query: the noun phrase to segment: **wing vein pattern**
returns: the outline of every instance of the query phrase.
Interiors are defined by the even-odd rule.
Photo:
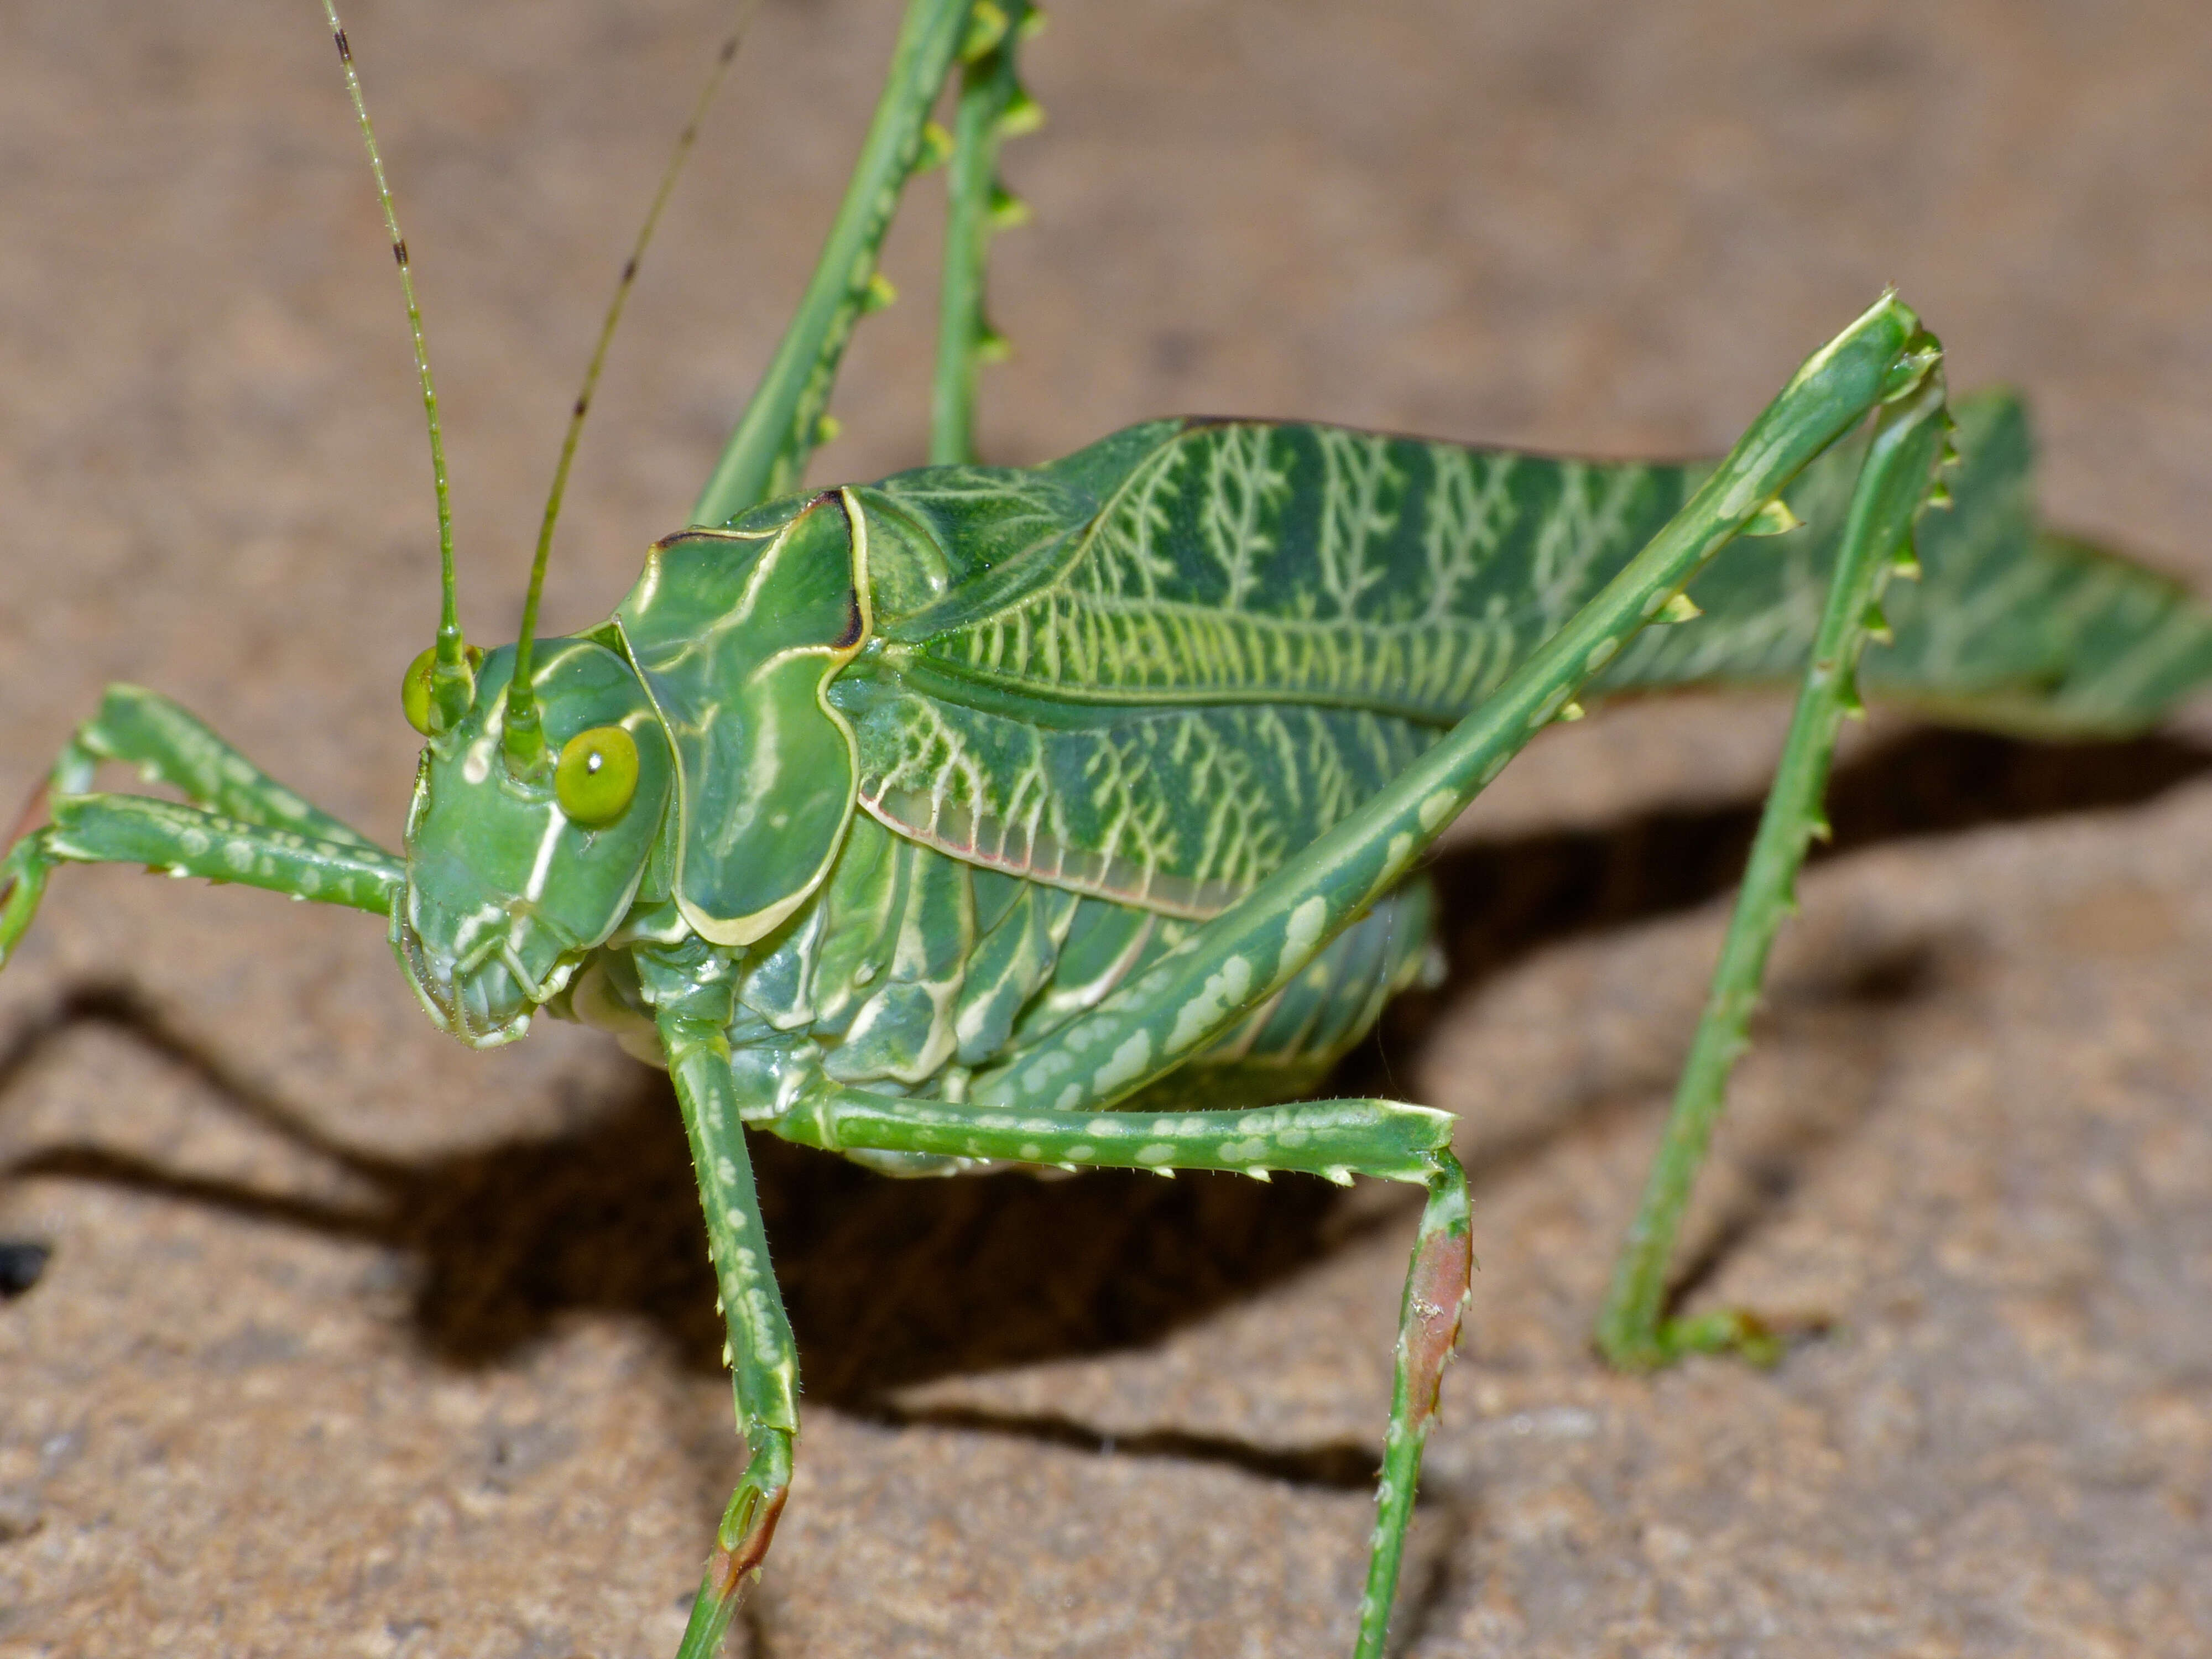
[[[856,493],[870,515],[878,641],[830,690],[857,735],[862,805],[890,828],[962,859],[1174,915],[1212,915],[1349,812],[1485,696],[1641,548],[1698,485],[1705,466],[1558,459],[1295,423],[1181,420],[1133,428],[1042,469],[926,468]],[[1967,724],[2048,732],[2121,732],[2147,725],[2185,688],[2212,676],[2212,618],[2175,583],[2037,526],[2028,432],[2016,399],[1988,394],[1961,404],[1954,509],[1922,522],[1923,581],[1892,588],[1894,643],[1867,659],[1868,687]],[[1794,677],[1808,649],[1858,455],[1846,444],[1811,466],[1789,493],[1803,528],[1729,550],[1690,589],[1702,619],[1648,630],[1628,643],[1592,689],[1599,696],[1702,684],[1776,684]]]

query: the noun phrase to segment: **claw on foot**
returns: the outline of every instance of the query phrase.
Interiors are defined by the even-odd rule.
[[[33,918],[44,890],[47,868],[31,832],[27,831],[0,855],[0,967],[5,966]]]

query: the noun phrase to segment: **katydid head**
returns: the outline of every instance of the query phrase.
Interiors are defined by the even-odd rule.
[[[541,778],[520,775],[501,752],[515,652],[506,647],[486,656],[475,675],[476,698],[459,720],[433,737],[424,749],[405,832],[406,888],[393,937],[400,962],[435,1023],[473,1047],[494,1047],[525,1034],[535,1008],[562,989],[583,960],[620,922],[638,890],[672,796],[674,769],[667,738],[636,676],[617,652],[587,639],[541,641],[533,694],[549,750],[557,759]]]

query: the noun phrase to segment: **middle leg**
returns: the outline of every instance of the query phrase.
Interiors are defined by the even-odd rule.
[[[1427,1192],[1401,1297],[1391,1407],[1378,1484],[1368,1574],[1360,1607],[1355,1659],[1381,1659],[1414,1503],[1423,1448],[1436,1413],[1442,1369],[1455,1348],[1474,1263],[1465,1175],[1449,1150],[1453,1116],[1433,1109],[1371,1100],[1324,1101],[1244,1110],[1153,1114],[1143,1111],[1091,1114],[1009,1113],[824,1085],[803,1096],[786,1114],[763,1125],[786,1139],[828,1150],[871,1149],[1097,1168],[1231,1170],[1251,1175],[1299,1170],[1346,1183],[1355,1173],[1417,1183]]]

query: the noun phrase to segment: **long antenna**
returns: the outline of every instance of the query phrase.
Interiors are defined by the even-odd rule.
[[[535,631],[555,529],[581,433],[614,334],[636,281],[641,261],[683,168],[696,144],[702,122],[738,51],[745,30],[757,8],[758,0],[744,0],[671,155],[611,298],[569,419],[542,519],[522,618],[506,709],[503,746],[510,768],[520,776],[535,775],[545,769],[546,751],[532,680]]]
[[[400,276],[426,416],[433,469],[440,542],[441,605],[435,660],[431,677],[433,724],[439,729],[449,728],[465,714],[472,693],[472,680],[459,620],[450,497],[439,409],[409,257],[346,33],[332,0],[322,0],[372,167],[380,203]]]

